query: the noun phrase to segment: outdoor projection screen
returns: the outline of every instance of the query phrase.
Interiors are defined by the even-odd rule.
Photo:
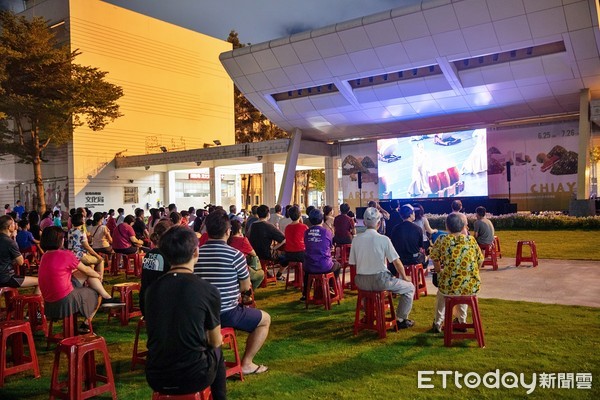
[[[390,139],[377,140],[379,190],[379,199],[441,198],[477,196],[488,196],[486,128],[465,131],[449,132]]]

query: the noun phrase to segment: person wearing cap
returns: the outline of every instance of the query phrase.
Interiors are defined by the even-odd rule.
[[[340,271],[341,265],[331,257],[331,250],[333,246],[333,236],[330,230],[323,226],[324,215],[320,209],[314,208],[309,215],[309,219],[312,226],[304,232],[304,239],[305,251],[303,267],[304,273],[304,287],[301,301],[305,301],[306,289],[308,282],[308,274],[321,274],[333,272],[337,281]]]
[[[399,299],[396,314],[399,329],[405,329],[414,326],[414,321],[407,318],[412,308],[415,288],[410,278],[406,276],[403,265],[389,238],[377,232],[382,216],[376,208],[370,207],[365,210],[363,218],[364,223],[367,228],[365,232],[354,238],[350,253],[349,264],[356,266],[356,273],[355,282],[359,289],[367,291],[381,291],[386,290],[399,295]],[[396,278],[387,268],[387,262],[392,263],[399,273],[400,278]]]
[[[423,232],[421,228],[413,222],[415,219],[415,214],[413,206],[409,204],[405,204],[400,209],[400,215],[403,221],[395,227],[391,235],[392,244],[399,255],[401,261],[405,265],[422,264],[425,268],[427,261],[423,248]],[[392,269],[391,273],[396,273]]]

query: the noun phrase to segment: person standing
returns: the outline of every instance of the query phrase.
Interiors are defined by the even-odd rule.
[[[391,238],[394,248],[398,252],[400,259],[404,265],[422,264],[425,269],[427,266],[427,261],[423,247],[423,232],[420,227],[414,223],[415,217],[414,209],[409,203],[400,207],[400,212],[403,222],[395,227]]]
[[[190,394],[201,391],[210,386],[213,400],[226,400],[226,372],[221,349],[222,340],[220,314],[221,303],[218,289],[192,272],[198,255],[197,237],[193,231],[183,226],[174,226],[165,232],[159,241],[159,251],[171,266],[169,270],[148,287],[145,296],[145,317],[148,335],[148,357],[146,367],[146,379],[152,389],[163,394],[176,395]]]
[[[20,220],[22,215],[25,211],[25,209],[21,204],[21,200],[17,200],[14,209],[13,207],[13,211],[17,213],[17,219]]]

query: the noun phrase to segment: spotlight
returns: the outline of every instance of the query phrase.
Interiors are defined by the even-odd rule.
[[[202,163],[202,161],[197,161],[196,164],[198,166],[200,166]]]
[[[257,157],[257,161],[261,161],[263,158],[264,157],[260,155],[258,156]]]
[[[146,166],[144,167],[146,171],[150,169],[150,166]]]
[[[213,142],[216,146],[220,146],[221,145],[221,141],[217,139],[218,140],[213,140]]]
[[[160,150],[164,153],[168,151],[166,147],[164,146],[160,146]]]

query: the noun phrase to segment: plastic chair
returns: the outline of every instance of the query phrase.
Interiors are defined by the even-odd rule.
[[[445,309],[444,332],[444,345],[449,348],[453,339],[476,339],[478,343],[479,347],[485,347],[484,336],[478,305],[477,296],[471,295],[473,296],[445,296]],[[472,323],[453,323],[453,310],[454,306],[465,304],[471,307],[472,313]],[[466,328],[470,328],[474,329],[474,333],[455,333],[453,329],[464,329]]]
[[[260,287],[265,288],[266,288],[269,283],[275,283],[277,282],[277,278],[275,274],[274,269],[275,264],[273,260],[268,260],[260,259],[259,261],[262,269],[264,272],[264,278],[260,286]],[[272,276],[268,277],[268,269],[271,268],[272,272]]]
[[[392,293],[387,291],[365,291],[358,289],[358,293],[354,325],[354,335],[358,335],[358,332],[366,329],[376,331],[382,339],[386,337],[388,329],[392,328],[396,331],[398,331],[396,316],[395,311],[393,306]],[[389,317],[385,316],[388,309],[390,313]],[[360,314],[363,309],[365,314]]]
[[[537,253],[535,241],[531,240],[522,240],[517,242],[517,246],[516,257],[515,265],[518,267],[522,262],[531,262],[533,265],[533,267],[538,267],[538,262]],[[530,256],[526,257],[522,255],[523,253],[523,246],[529,246],[530,250]]]
[[[146,328],[145,320],[142,316],[138,322],[136,329],[136,334],[133,348],[131,366],[131,370],[132,372],[137,364],[144,365],[146,364],[146,360],[148,352],[147,350],[139,351],[139,338],[141,330]]]
[[[419,299],[420,295],[427,296],[427,287],[424,270],[422,264],[414,264],[410,265],[404,265],[406,275],[411,277],[411,281],[415,287],[415,292],[413,297],[414,301]]]
[[[11,321],[0,322],[0,387],[3,387],[6,377],[18,373],[29,370],[33,370],[35,378],[39,378],[40,376],[38,360],[30,324],[26,321],[19,321],[15,320]],[[13,366],[8,367],[8,340],[12,335],[12,342],[11,344],[12,350],[11,354]],[[25,335],[29,349],[29,355],[25,355],[23,344],[23,335]]]
[[[335,277],[333,272],[323,274],[309,274],[306,292],[305,308],[308,308],[309,304],[325,305],[324,306],[326,310],[330,310],[332,302],[337,301],[338,305],[340,304],[340,299],[341,285]],[[333,288],[334,294],[330,295],[330,288]]]
[[[498,269],[497,253],[494,242],[488,244],[479,244],[480,249],[484,252],[484,260],[482,266],[492,266],[494,271]]]
[[[234,355],[234,361],[225,361],[226,373],[226,377],[232,376],[238,373],[242,382],[244,380],[243,375],[241,361],[238,350],[237,342],[234,329],[229,327],[221,329],[222,336],[223,348],[227,347],[233,351]]]
[[[48,326],[46,317],[44,313],[44,307],[42,295],[32,294],[26,294],[22,295],[20,294],[13,297],[12,299],[14,310],[14,320],[24,320],[26,316],[25,309],[27,309],[27,316],[33,332],[38,331],[42,331],[46,336],[47,334]],[[38,321],[38,314],[40,318]]]
[[[12,298],[20,293],[16,288],[8,287],[0,287],[0,303],[4,298],[4,306],[0,306],[0,319],[7,320],[11,318],[13,309]]]
[[[62,331],[57,333],[53,333],[53,326],[55,321],[51,319],[48,325],[47,336],[47,350],[51,343],[59,343],[62,339],[73,337],[79,335],[77,322],[78,322],[77,318],[79,314],[75,313],[63,318],[62,321]],[[93,328],[91,319],[87,319],[90,331],[93,335]]]
[[[111,296],[115,296],[115,292],[119,293],[120,301],[126,304],[124,306],[111,308],[108,314],[108,323],[111,317],[119,317],[122,326],[128,325],[130,319],[137,317],[142,315],[140,308],[134,304],[133,296],[133,292],[136,291],[139,293],[141,287],[140,283],[132,282],[126,282],[124,283],[116,284],[112,286]]]
[[[292,286],[301,290],[303,285],[303,263],[299,262],[289,262],[288,266],[286,278],[285,290],[287,290],[288,286]],[[290,270],[293,270],[294,274],[294,279],[290,281]]]
[[[55,350],[55,355],[52,374],[50,392],[50,399],[57,397],[64,399],[86,399],[107,392],[111,393],[113,400],[117,399],[113,375],[106,341],[100,336],[91,334],[63,339]],[[68,376],[67,381],[59,382],[59,376],[61,353],[66,353],[68,364]],[[95,351],[102,352],[106,375],[98,374],[96,362],[94,355]]]

